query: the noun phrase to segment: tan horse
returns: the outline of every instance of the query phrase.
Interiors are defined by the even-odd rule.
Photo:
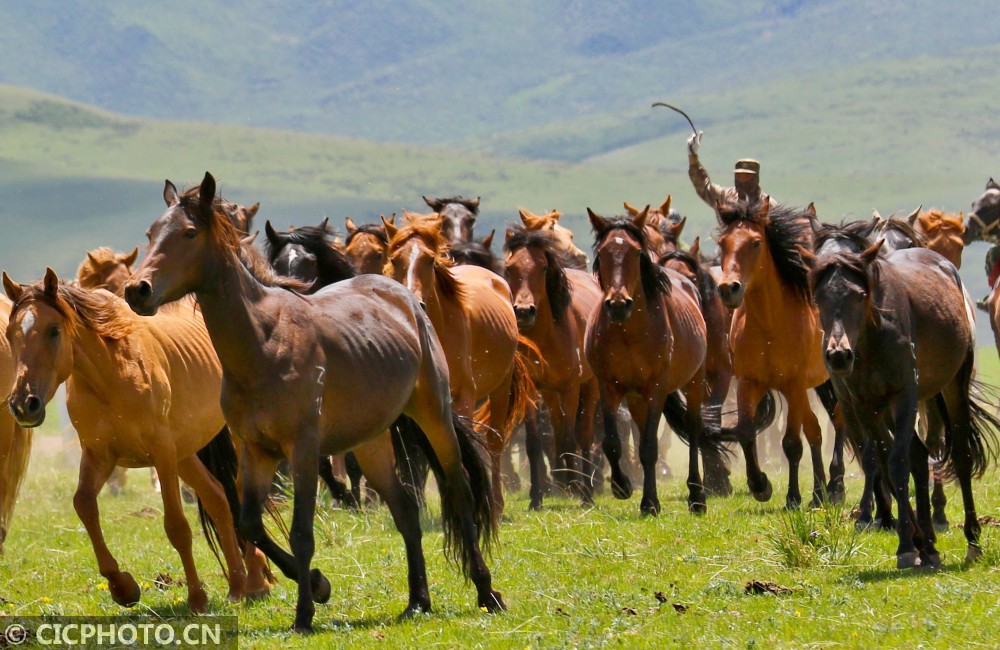
[[[441,341],[448,363],[453,407],[458,414],[475,418],[492,427],[485,437],[491,453],[494,497],[502,507],[501,459],[515,426],[523,419],[527,406],[535,391],[527,362],[517,351],[519,336],[509,288],[505,280],[493,272],[478,266],[457,266],[446,256],[448,244],[440,232],[441,221],[421,219],[401,229],[383,221],[389,240],[384,274],[404,284],[415,296],[428,315]],[[476,414],[476,404],[488,399],[488,410]]]
[[[555,209],[544,215],[534,214],[525,209],[519,209],[519,215],[523,225],[529,231],[548,231],[554,239],[560,252],[565,258],[567,268],[586,270],[589,263],[587,254],[575,245],[573,232],[559,223],[563,214]]]
[[[551,229],[534,230],[513,226],[507,230],[505,239],[506,273],[512,291],[514,309],[519,329],[539,350],[541,362],[533,366],[534,380],[551,412],[559,472],[553,473],[564,485],[581,484],[584,505],[593,504],[592,490],[594,431],[594,416],[599,396],[597,380],[583,351],[588,318],[601,301],[600,288],[592,274],[564,266],[567,262],[561,252],[562,245]],[[531,509],[541,508],[543,488],[542,450],[536,422],[526,420],[528,453],[531,466]],[[581,457],[582,467],[577,470],[576,455]]]
[[[961,268],[965,232],[964,217],[962,213],[944,213],[939,210],[931,210],[910,217],[910,225],[925,238],[926,247],[942,255],[957,267]]]
[[[658,208],[649,209],[645,227],[649,249],[658,257],[678,248],[680,244],[679,238],[686,223],[686,217],[676,220],[670,219],[671,211],[672,195],[668,195],[665,201]],[[624,207],[628,216],[634,218],[642,211],[625,201]]]
[[[358,225],[348,216],[345,221],[348,234],[344,247],[344,252],[352,261],[359,274],[381,274],[386,261],[386,253],[388,245],[388,237],[381,223],[375,223]],[[395,224],[395,213],[385,220],[390,224]]]
[[[15,420],[9,409],[0,408],[0,553],[10,529],[10,524],[19,490],[26,471],[31,449],[32,433],[31,428],[22,428]],[[0,384],[4,395],[14,383],[15,373],[14,362],[10,346],[5,337],[0,339]],[[12,305],[5,297],[0,296],[0,327],[6,330],[9,322]]]
[[[21,286],[3,274],[4,289],[14,304],[6,334],[16,361],[17,375],[8,405],[21,426],[34,427],[43,423],[46,406],[61,383],[67,382],[67,406],[82,447],[79,481],[73,504],[90,537],[100,569],[115,602],[126,607],[138,603],[141,589],[130,574],[122,571],[104,541],[96,496],[117,464],[127,467],[156,467],[163,485],[164,525],[169,540],[182,559],[191,611],[204,612],[208,602],[193,560],[191,531],[181,504],[178,476],[195,489],[213,523],[226,564],[230,601],[269,588],[261,568],[248,581],[227,496],[218,478],[225,479],[230,490],[235,490],[235,454],[220,406],[221,370],[200,313],[189,300],[149,320],[134,315],[124,301],[103,290],[91,291],[60,282],[50,268],[41,282]],[[231,473],[207,468],[195,453],[207,446],[231,450]]]

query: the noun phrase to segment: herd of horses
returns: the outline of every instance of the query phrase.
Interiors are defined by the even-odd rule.
[[[935,211],[835,224],[821,223],[813,207],[795,208],[764,199],[717,205],[719,255],[706,260],[697,239],[686,250],[679,241],[685,221],[671,218],[670,201],[608,218],[587,210],[594,237],[592,266],[555,211],[540,216],[524,210],[505,233],[502,257],[491,252],[494,234],[474,238],[479,200],[423,197],[432,213],[408,213],[360,226],[348,218],[346,240],[334,243],[328,223],[281,232],[266,223],[264,253],[255,246],[251,226],[259,205],[246,208],[224,201],[208,172],[200,184],[182,192],[167,180],[163,196],[167,210],[150,226],[144,259],[103,249],[88,253],[75,281],[60,280],[50,268],[41,281],[22,285],[3,274],[5,339],[0,339],[0,380],[10,386],[9,409],[0,414],[0,542],[6,535],[32,438],[60,384],[67,384],[67,407],[83,448],[75,504],[114,602],[130,607],[140,600],[140,587],[111,554],[101,528],[97,495],[117,467],[154,467],[161,481],[165,531],[183,561],[190,609],[205,612],[207,597],[192,558],[192,536],[178,488],[181,479],[197,493],[202,526],[228,580],[230,601],[263,596],[274,580],[268,561],[298,585],[294,629],[311,630],[315,603],[329,600],[331,583],[312,565],[317,481],[322,477],[345,503],[357,504],[360,475],[386,504],[405,543],[410,593],[404,616],[431,609],[418,513],[427,474],[433,472],[439,488],[446,551],[475,586],[478,606],[492,612],[506,608],[482,554],[497,536],[503,505],[503,458],[516,428],[523,422],[531,478],[530,508],[542,508],[548,461],[553,479],[590,506],[606,458],[613,496],[628,499],[634,488],[624,469],[618,409],[623,403],[639,431],[637,450],[643,473],[641,514],[658,514],[656,470],[660,416],[688,446],[688,505],[692,513],[705,513],[708,496],[732,493],[727,459],[734,444],[743,451],[750,494],[764,502],[773,488],[757,457],[757,435],[775,419],[775,394],[783,395],[787,420],[782,444],[789,466],[786,508],[801,506],[798,466],[808,443],[813,478],[810,504],[844,500],[845,446],[861,459],[866,478],[858,524],[897,529],[897,566],[940,566],[934,528],[945,524],[940,477],[955,478],[961,487],[969,561],[982,554],[971,482],[996,460],[998,421],[979,394],[975,378],[974,310],[957,273],[963,245],[1000,229],[1000,187],[991,180],[967,219]],[[288,551],[263,524],[277,468],[284,461],[294,490]],[[821,399],[836,432],[828,478],[823,459],[821,427],[807,395],[811,389]],[[735,383],[736,424],[724,426],[723,407]],[[1000,315],[1000,291],[992,292],[988,305],[995,332]],[[936,463],[934,497],[928,488],[930,460]],[[545,411],[551,424],[551,442],[542,434]],[[913,475],[917,509],[908,498]],[[340,479],[346,466],[353,492]]]

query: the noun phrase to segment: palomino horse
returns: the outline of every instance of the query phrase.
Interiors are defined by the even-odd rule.
[[[416,298],[429,317],[441,341],[447,360],[455,412],[490,425],[486,437],[492,460],[494,498],[502,509],[501,459],[514,428],[523,418],[528,404],[535,392],[527,362],[517,350],[519,338],[509,287],[502,277],[479,266],[456,266],[446,255],[448,244],[441,232],[441,221],[421,219],[401,229],[384,221],[389,243],[384,274],[403,284]],[[476,415],[476,403],[488,399],[487,410]]]
[[[32,432],[31,428],[22,428],[15,419],[9,409],[0,408],[0,553],[10,529],[10,524],[20,487],[24,477],[30,455]],[[0,382],[5,394],[15,379],[15,367],[12,352],[6,338],[0,338]],[[6,331],[9,322],[12,303],[0,294],[0,326]]]
[[[556,466],[553,473],[566,487],[571,483],[581,485],[584,505],[592,504],[594,462],[591,456],[594,443],[593,423],[599,392],[597,381],[583,352],[587,325],[590,315],[601,302],[601,290],[590,273],[566,267],[555,235],[550,229],[534,230],[513,226],[507,230],[505,240],[506,274],[513,297],[513,306],[520,332],[537,347],[541,361],[534,366],[533,379],[550,410],[556,449]],[[530,508],[535,509],[542,507],[543,473],[542,442],[536,419],[530,416],[526,422],[527,448],[531,471]],[[576,457],[582,461],[577,469]]]
[[[760,469],[752,425],[757,405],[768,390],[776,390],[784,394],[788,406],[786,430],[782,443],[789,465],[789,484],[785,507],[798,507],[801,502],[798,480],[798,466],[803,453],[800,431],[804,433],[810,448],[814,482],[812,504],[819,504],[826,495],[838,499],[843,497],[843,439],[839,433],[831,468],[831,483],[826,486],[822,455],[820,424],[810,407],[806,390],[824,384],[828,378],[820,347],[822,335],[816,309],[809,294],[808,269],[798,251],[799,247],[811,248],[813,208],[797,209],[772,204],[766,197],[760,204],[741,203],[734,205],[719,204],[716,209],[721,229],[719,244],[722,254],[722,279],[718,287],[723,304],[734,311],[730,337],[734,371],[737,381],[738,434],[746,459],[748,485],[753,496],[762,502],[770,499],[772,488],[766,474]]]
[[[386,260],[386,253],[388,245],[388,237],[384,228],[380,222],[358,225],[348,216],[345,220],[348,235],[344,245],[344,252],[352,261],[357,272],[363,274],[381,274]],[[383,217],[390,225],[395,223],[395,213],[387,219]]]
[[[423,195],[424,202],[437,214],[442,217],[441,234],[449,244],[471,241],[473,239],[475,222],[479,212],[480,198],[472,199],[466,199],[460,196],[444,198],[429,198]]]
[[[555,209],[544,215],[534,214],[525,209],[519,209],[519,216],[524,227],[529,231],[549,231],[557,244],[557,248],[566,263],[564,267],[583,270],[587,269],[589,261],[586,253],[577,247],[574,242],[573,232],[559,223],[562,213]]]
[[[331,585],[318,569],[310,569],[314,547],[313,524],[319,455],[343,453],[353,448],[371,486],[383,497],[405,541],[410,592],[406,615],[429,610],[430,602],[417,505],[396,474],[390,425],[418,438],[429,457],[441,489],[445,544],[477,586],[478,605],[492,611],[505,608],[480,551],[480,540],[490,541],[498,523],[487,463],[478,435],[451,412],[447,362],[430,321],[412,295],[397,283],[378,275],[364,275],[332,285],[313,295],[300,295],[277,284],[266,262],[253,248],[241,246],[240,235],[224,213],[213,176],[207,172],[201,184],[181,194],[168,180],[163,194],[168,210],[149,228],[149,251],[124,290],[131,307],[141,313],[154,314],[161,305],[195,293],[223,369],[222,406],[227,421],[242,442],[240,473],[244,488],[240,529],[299,585],[294,629],[311,631],[315,600],[327,601]],[[290,460],[294,486],[294,507],[290,538],[294,555],[283,550],[269,537],[261,516],[277,463],[283,456]]]
[[[67,382],[67,406],[82,447],[78,487],[73,504],[90,537],[102,575],[116,604],[133,607],[140,599],[140,588],[131,575],[122,571],[106,545],[100,523],[97,495],[116,465],[131,467],[156,466],[161,483],[165,530],[183,563],[191,611],[204,612],[208,601],[193,560],[191,531],[183,510],[178,483],[178,476],[194,489],[214,525],[225,560],[231,600],[237,601],[247,594],[264,591],[268,587],[261,570],[248,581],[228,497],[235,497],[235,453],[219,404],[222,373],[200,314],[188,300],[151,319],[141,318],[128,309],[124,301],[103,290],[92,291],[61,282],[50,268],[41,282],[22,286],[3,276],[4,289],[14,304],[6,334],[16,361],[17,377],[9,399],[10,409],[22,427],[36,427],[44,421],[46,406],[61,383]],[[207,446],[226,455],[231,467],[207,467],[197,452]],[[216,546],[205,525],[210,545]]]
[[[705,512],[706,502],[698,461],[702,423],[701,408],[705,397],[704,366],[706,351],[706,331],[695,288],[682,277],[655,264],[646,246],[645,228],[646,209],[633,218],[606,219],[587,209],[596,238],[594,269],[602,289],[603,304],[590,315],[585,344],[586,354],[599,383],[605,431],[603,446],[612,471],[612,486],[615,497],[629,498],[632,484],[620,469],[621,442],[618,436],[615,414],[624,397],[641,433],[639,453],[644,475],[643,495],[640,505],[641,513],[654,516],[661,510],[656,491],[657,429],[662,412],[680,437],[689,443],[688,504],[692,512]],[[677,413],[683,409],[675,392],[683,391],[688,405],[679,425]]]
[[[946,470],[959,478],[965,509],[966,560],[976,560],[982,553],[979,544],[980,530],[970,480],[982,474],[996,455],[998,422],[971,395],[974,370],[975,336],[968,315],[968,305],[956,267],[936,253],[920,248],[899,250],[880,259],[881,241],[859,253],[842,252],[814,258],[807,250],[803,255],[812,268],[810,282],[825,333],[823,355],[853,441],[872,441],[898,504],[897,567],[940,566],[928,492],[928,447],[943,446]],[[919,402],[930,401],[940,412],[947,431],[943,440],[935,440],[926,447],[914,432]],[[916,516],[909,502],[910,473],[915,483]],[[939,434],[932,427],[928,435]]]

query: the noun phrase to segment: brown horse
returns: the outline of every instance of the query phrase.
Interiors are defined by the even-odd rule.
[[[650,249],[657,258],[680,247],[680,236],[686,223],[686,217],[678,218],[677,212],[671,211],[672,195],[668,195],[663,204],[658,208],[650,209],[646,223],[647,236]],[[642,211],[625,201],[624,205],[627,215],[634,218]]]
[[[661,412],[666,416],[672,427],[689,445],[688,504],[692,512],[705,512],[706,502],[698,460],[702,424],[701,409],[705,395],[706,331],[695,288],[682,277],[655,264],[646,245],[645,225],[648,209],[631,218],[606,219],[587,209],[596,238],[594,267],[603,294],[603,304],[591,314],[585,341],[586,355],[599,382],[605,431],[603,447],[612,469],[612,491],[617,498],[629,498],[632,485],[620,469],[621,442],[618,436],[615,415],[621,402],[626,399],[630,413],[640,428],[640,459],[644,472],[643,496],[640,505],[641,513],[655,516],[661,510],[656,491],[657,430]],[[688,400],[685,414],[676,394],[680,390]]]
[[[222,375],[202,317],[189,300],[148,320],[131,313],[124,301],[103,290],[92,291],[60,282],[50,268],[41,282],[22,286],[3,276],[4,289],[14,304],[6,334],[16,361],[18,375],[9,399],[10,409],[22,427],[36,427],[44,421],[46,406],[61,383],[67,382],[67,406],[82,447],[79,481],[73,504],[90,537],[103,576],[116,603],[130,607],[139,601],[141,589],[129,573],[121,571],[104,540],[96,496],[117,464],[128,467],[155,466],[163,486],[164,524],[169,540],[182,559],[191,611],[204,612],[208,601],[193,560],[191,532],[181,504],[178,477],[194,488],[215,526],[225,560],[231,601],[268,588],[262,569],[248,582],[227,494],[235,496],[235,454],[218,401]],[[208,445],[219,451],[230,450],[231,471],[205,465],[197,452]]]
[[[32,433],[31,428],[22,428],[16,421],[8,409],[0,408],[0,553],[10,529],[10,524],[20,487],[26,471],[31,449]],[[5,394],[15,379],[15,369],[13,356],[7,338],[0,338],[0,383]],[[0,294],[0,326],[6,331],[9,322],[12,303]]]
[[[931,210],[927,212],[919,213],[910,219],[910,224],[918,233],[924,237],[926,247],[937,252],[942,255],[958,268],[961,268],[965,229],[962,213],[945,213],[939,210]]]
[[[593,504],[593,460],[591,456],[594,443],[593,423],[599,392],[597,381],[583,352],[587,323],[591,314],[600,303],[601,291],[592,275],[566,266],[570,262],[560,253],[562,246],[551,229],[531,230],[514,225],[507,230],[504,248],[506,256],[506,276],[510,284],[518,327],[522,334],[536,345],[542,361],[535,365],[533,378],[550,410],[555,440],[557,464],[554,474],[564,485],[581,484],[584,505]],[[541,508],[543,489],[542,445],[537,421],[527,421],[527,447],[531,469],[531,509]],[[578,469],[576,461],[578,456],[582,462]]]
[[[388,245],[388,237],[384,228],[381,223],[374,223],[358,225],[348,216],[345,221],[348,234],[344,247],[344,252],[352,261],[359,274],[381,274],[386,261],[386,253]],[[390,224],[395,224],[395,213],[385,220]]]
[[[566,268],[586,270],[588,266],[588,259],[587,254],[575,245],[573,232],[559,223],[563,214],[555,209],[544,215],[536,215],[525,209],[519,209],[519,216],[524,227],[530,231],[548,231],[552,236],[557,244],[558,250],[563,257]]]
[[[239,233],[224,213],[213,176],[207,172],[201,184],[181,194],[168,180],[163,193],[168,209],[150,228],[148,253],[124,289],[131,308],[145,315],[192,292],[196,295],[223,369],[222,406],[227,422],[242,442],[241,477],[244,485],[240,529],[299,585],[294,629],[311,631],[315,600],[326,602],[331,585],[318,569],[310,569],[314,548],[313,524],[319,454],[341,454],[353,448],[370,485],[383,497],[406,544],[410,593],[406,616],[431,608],[416,500],[397,477],[390,426],[413,438],[427,453],[441,489],[445,544],[477,586],[478,605],[492,611],[505,608],[480,551],[480,540],[490,541],[498,522],[485,455],[477,434],[452,413],[446,358],[430,322],[412,294],[397,283],[378,275],[362,275],[305,296],[287,289],[255,249],[242,246]],[[293,556],[279,547],[265,530],[261,512],[280,458],[289,458],[295,490],[291,537]]]
[[[524,356],[517,352],[519,336],[509,288],[505,280],[493,272],[478,266],[457,266],[447,256],[448,244],[441,231],[441,220],[421,219],[403,228],[384,222],[389,241],[384,274],[395,279],[411,291],[428,315],[441,341],[448,364],[451,390],[455,412],[466,417],[475,415],[477,402],[488,399],[488,409],[475,418],[492,428],[486,435],[492,459],[494,498],[502,509],[501,459],[516,424],[523,419],[528,402],[535,393]]]
[[[480,198],[472,199],[466,199],[460,196],[444,198],[429,198],[423,195],[424,202],[442,219],[441,233],[448,243],[470,242],[473,238],[475,222],[479,213]]]
[[[770,482],[759,466],[752,424],[758,403],[768,390],[777,390],[785,396],[787,403],[787,423],[782,445],[789,463],[789,484],[786,508],[798,507],[801,502],[798,480],[798,467],[803,451],[800,432],[804,432],[812,460],[814,484],[812,504],[821,503],[828,491],[840,495],[843,475],[842,444],[831,465],[831,485],[825,486],[820,425],[810,406],[806,390],[826,384],[828,377],[821,350],[822,333],[815,306],[812,302],[808,284],[808,269],[797,248],[811,249],[814,210],[811,205],[804,210],[774,205],[766,198],[758,204],[717,205],[721,231],[719,242],[722,254],[722,279],[719,290],[723,303],[734,311],[730,337],[734,371],[737,381],[738,434],[746,459],[748,485],[753,496],[761,501],[769,500],[772,490]]]

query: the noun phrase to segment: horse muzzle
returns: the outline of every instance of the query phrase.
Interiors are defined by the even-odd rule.
[[[631,317],[633,309],[634,301],[630,298],[612,298],[604,300],[603,308],[613,323],[621,323],[626,321]]]
[[[533,304],[528,305],[514,305],[514,311],[518,328],[520,330],[530,329],[534,325],[537,313],[537,307]]]
[[[825,364],[828,370],[831,375],[847,375],[852,372],[855,359],[855,355],[852,349],[848,347],[830,347],[825,352]]]
[[[39,426],[44,422],[45,416],[45,406],[41,398],[36,395],[29,394],[22,397],[12,395],[8,402],[9,409],[18,425],[24,428],[34,428]]]
[[[143,316],[154,316],[158,309],[158,305],[155,300],[151,283],[146,280],[140,280],[127,282],[124,289],[124,298],[134,312]]]
[[[718,289],[721,300],[726,307],[731,310],[738,308],[741,304],[745,293],[745,285],[738,281],[733,281],[719,284]]]

